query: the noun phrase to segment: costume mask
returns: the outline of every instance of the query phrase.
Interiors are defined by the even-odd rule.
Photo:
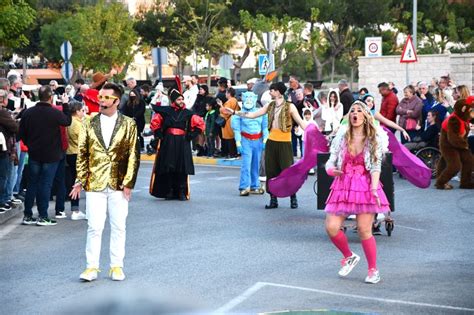
[[[242,99],[243,109],[246,111],[251,111],[256,108],[256,104],[258,97],[255,93],[251,92],[245,92],[243,93],[242,94]]]

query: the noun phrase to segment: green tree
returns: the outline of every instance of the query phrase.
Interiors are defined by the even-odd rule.
[[[41,45],[47,58],[54,60],[60,60],[59,51],[59,47],[63,41],[68,40],[72,43],[73,53],[71,59],[72,63],[82,72],[92,69],[96,71],[108,71],[113,67],[120,67],[130,62],[136,52],[132,48],[136,41],[137,36],[133,28],[133,21],[123,4],[114,2],[110,3],[99,1],[97,5],[81,7],[74,15],[66,16],[51,24],[44,25],[41,30]]]
[[[305,27],[305,23],[303,20],[285,15],[281,17],[275,15],[267,16],[259,13],[255,16],[251,15],[248,11],[242,10],[240,13],[241,17],[241,21],[245,28],[250,29],[255,35],[250,44],[253,47],[257,49],[257,53],[266,53],[264,42],[263,33],[273,32],[273,39],[272,37],[275,59],[275,69],[279,71],[281,77],[281,71],[288,63],[291,55],[300,51],[304,48],[305,40],[302,36],[303,31]]]
[[[169,1],[157,0],[155,4],[150,10],[140,10],[137,14],[137,18],[134,27],[140,38],[140,44],[154,47],[158,46],[167,48],[169,52],[175,55],[178,61],[177,69],[180,75],[183,71],[185,63],[185,58],[193,52],[194,48],[193,43],[194,39],[189,34],[187,25],[182,23],[180,18],[174,15],[174,9],[171,5],[167,5]]]
[[[33,8],[31,8],[27,2],[23,0],[0,0],[0,59],[1,59],[5,51],[10,51],[28,44],[28,40],[24,33],[30,26],[33,22],[35,17],[35,12]]]

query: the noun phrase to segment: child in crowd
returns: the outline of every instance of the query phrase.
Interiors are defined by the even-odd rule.
[[[206,104],[206,111],[207,111],[204,118],[205,122],[205,135],[207,150],[207,156],[208,158],[213,157],[215,149],[215,139],[216,141],[215,132],[215,118],[216,120],[215,110],[212,104],[208,102]]]

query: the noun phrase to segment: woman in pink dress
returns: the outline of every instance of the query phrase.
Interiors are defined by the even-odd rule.
[[[372,234],[372,226],[374,213],[384,213],[389,211],[389,204],[379,180],[380,176],[383,154],[386,150],[384,142],[377,133],[370,111],[364,103],[357,101],[351,106],[349,113],[349,124],[347,132],[336,135],[332,142],[330,150],[330,157],[326,165],[327,174],[336,177],[331,186],[331,191],[326,203],[326,230],[332,242],[343,253],[342,266],[339,272],[340,277],[346,277],[357,264],[361,258],[350,250],[346,236],[341,228],[347,216],[355,213],[357,220],[357,229],[368,264],[368,275],[364,281],[368,283],[377,283],[381,280],[376,264],[376,241]]]

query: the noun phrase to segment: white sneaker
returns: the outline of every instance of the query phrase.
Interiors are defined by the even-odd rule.
[[[264,182],[266,181],[266,176],[260,176],[259,179],[259,181]]]
[[[338,271],[339,276],[344,277],[348,275],[358,263],[360,261],[360,257],[356,254],[354,253],[351,253],[353,254],[349,257],[342,259],[341,262],[342,267],[339,272]]]
[[[352,214],[348,216],[347,219],[350,220],[355,220],[356,219],[356,215],[354,214]]]
[[[109,272],[109,276],[110,276],[112,280],[117,281],[122,281],[125,279],[125,275],[121,267],[111,267],[110,271]]]
[[[374,268],[370,269],[369,269],[367,277],[365,278],[365,282],[368,283],[374,284],[378,283],[381,280],[380,275],[378,270]]]
[[[310,175],[314,175],[315,174],[315,170],[312,168],[311,168],[308,173]]]
[[[80,279],[85,281],[89,281],[89,282],[94,280],[97,279],[98,273],[100,270],[96,268],[88,268],[80,275]]]
[[[84,212],[78,211],[73,211],[71,215],[71,220],[85,220],[86,218],[86,214],[82,213]]]
[[[55,218],[65,218],[67,217],[65,212],[63,211],[56,213]]]

